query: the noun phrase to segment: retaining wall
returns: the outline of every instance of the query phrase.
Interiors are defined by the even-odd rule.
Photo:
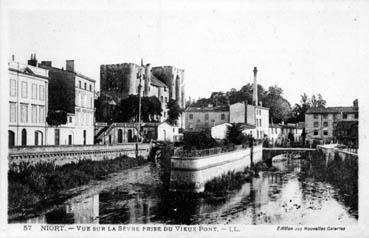
[[[135,157],[136,153],[136,143],[127,143],[129,144],[111,145],[96,145],[74,146],[57,146],[23,147],[18,147],[10,148],[8,154],[9,164],[13,163],[18,164],[21,162],[29,162],[33,164],[39,162],[53,162],[57,165],[61,165],[73,162],[77,162],[78,160],[89,159],[94,160],[113,159],[125,155],[131,157]],[[138,144],[138,154],[146,158],[148,157],[150,150],[150,144]]]
[[[243,171],[246,167],[250,167],[251,160],[250,159],[250,148],[243,149],[212,155],[200,157],[172,157],[171,162],[171,168],[170,189],[174,191],[181,191],[200,192],[204,191],[204,187],[205,183],[216,177],[218,177],[230,171]],[[262,160],[262,145],[258,145],[253,148],[253,162],[255,163]]]

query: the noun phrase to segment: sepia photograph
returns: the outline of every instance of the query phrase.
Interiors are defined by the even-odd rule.
[[[369,1],[327,1],[274,1],[177,1],[157,0],[153,1],[99,0],[90,1],[0,0],[1,20],[1,183],[3,223],[6,236],[60,233],[90,235],[136,235],[155,235],[208,236],[257,234],[261,237],[276,235],[328,235],[334,237],[367,234],[363,228],[367,222],[365,198],[368,180],[362,151],[367,134],[366,108],[369,86],[368,80]]]

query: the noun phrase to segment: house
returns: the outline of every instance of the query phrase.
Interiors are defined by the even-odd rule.
[[[251,105],[246,102],[239,102],[234,104],[230,105],[230,123],[241,123],[247,125],[249,127],[250,132],[255,139],[263,139],[265,135],[268,135],[269,131],[269,108],[267,108],[260,106]],[[254,129],[249,126],[253,126],[256,128]]]
[[[53,67],[51,61],[43,61],[37,66],[39,67],[48,70],[49,81],[48,88],[48,114],[55,113],[66,112],[61,114],[67,122],[60,125],[49,125],[47,132],[47,145],[90,145],[94,143],[94,114],[95,84],[95,80],[75,71],[74,60],[66,60],[66,69]],[[37,65],[37,59],[32,64]]]
[[[227,136],[229,129],[229,128],[233,125],[229,123],[224,123],[212,127],[211,130],[211,134],[212,138],[222,140],[227,138]]]
[[[356,102],[353,106],[339,107],[314,108],[310,108],[305,115],[305,126],[306,140],[311,142],[315,140],[321,143],[326,143],[334,141],[337,139],[334,134],[334,129],[336,124],[341,121],[358,121],[359,108]]]
[[[184,111],[185,117],[185,131],[204,131],[209,130],[214,126],[229,122],[229,106],[214,106],[210,105],[207,107],[189,107]]]
[[[8,144],[10,147],[15,146],[38,146],[46,144],[46,138],[47,128],[46,117],[48,109],[48,94],[49,74],[48,70],[37,67],[36,55],[32,54],[28,64],[22,64],[13,60],[8,63],[9,81],[9,113],[8,136]]]
[[[182,140],[183,138],[183,134],[181,134],[178,126],[169,124],[168,122],[161,122],[157,127],[157,140],[160,141],[177,142]]]

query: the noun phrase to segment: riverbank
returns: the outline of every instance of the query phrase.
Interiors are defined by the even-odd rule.
[[[142,165],[148,162],[140,156],[138,159],[126,156],[122,156],[115,159],[109,160],[94,161],[90,160],[82,160],[76,163],[67,164],[62,166],[58,166],[53,163],[40,163],[32,165],[28,163],[22,163],[18,165],[11,165],[8,172],[8,211],[9,219],[22,216],[22,214],[26,214],[37,213],[38,210],[41,210],[50,205],[61,203],[73,195],[64,193],[66,190],[86,184],[93,180],[102,180],[112,173]]]

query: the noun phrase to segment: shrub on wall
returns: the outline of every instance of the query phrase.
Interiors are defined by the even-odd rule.
[[[57,111],[49,110],[48,113],[46,120],[49,125],[53,126],[57,126],[68,123],[67,122],[67,113],[64,111]]]

